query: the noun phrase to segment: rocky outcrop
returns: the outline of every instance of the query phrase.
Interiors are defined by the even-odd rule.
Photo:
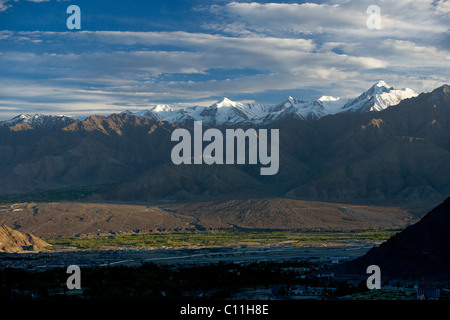
[[[33,235],[28,233],[23,233],[12,229],[4,225],[0,227],[0,252],[6,252],[10,253],[14,252],[33,251],[43,251],[50,246],[48,243]]]

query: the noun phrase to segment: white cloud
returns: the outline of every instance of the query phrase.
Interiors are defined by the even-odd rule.
[[[371,57],[372,52],[361,50],[358,45],[344,42],[332,42],[318,45],[311,39],[296,39],[256,36],[240,37],[181,32],[98,32],[85,31],[76,33],[66,32],[6,32],[9,41],[24,41],[41,40],[44,44],[52,40],[47,49],[55,51],[46,53],[14,52],[0,53],[0,62],[9,67],[15,66],[17,74],[25,74],[43,78],[39,83],[45,90],[33,88],[16,93],[22,97],[37,100],[46,95],[55,101],[61,100],[67,109],[72,110],[71,102],[89,100],[97,103],[102,96],[109,105],[120,103],[139,105],[145,101],[173,99],[203,100],[228,93],[251,94],[272,90],[293,90],[306,87],[319,87],[324,88],[345,82],[357,86],[351,90],[345,87],[343,94],[356,94],[370,84],[360,80],[366,76],[364,72],[374,70],[373,78],[383,78],[381,69],[403,65],[414,59],[422,60],[428,53],[442,56],[445,52],[415,45],[413,42],[388,40],[379,43],[379,51],[385,54]],[[209,69],[258,69],[258,74],[219,80],[208,77],[202,81],[158,79],[158,75],[169,74],[208,74]],[[74,53],[60,53],[67,43],[79,43],[80,47],[74,46]],[[152,46],[170,46],[172,51],[151,50]],[[337,47],[355,54],[333,52]],[[402,55],[398,60],[391,58]],[[125,48],[136,49],[126,51]]]
[[[397,86],[409,86],[417,91],[430,90],[448,81],[450,66],[450,51],[435,40],[448,34],[448,1],[416,0],[380,1],[382,30],[369,30],[366,26],[366,7],[374,2],[370,0],[359,2],[340,1],[318,4],[311,3],[297,4],[231,2],[227,4],[210,6],[208,10],[217,18],[206,21],[201,32],[172,31],[168,32],[96,31],[62,32],[37,31],[29,32],[0,30],[0,67],[3,72],[2,81],[0,106],[14,108],[21,104],[43,109],[47,102],[49,110],[61,112],[60,108],[73,112],[92,110],[119,110],[121,105],[130,105],[139,108],[156,101],[184,101],[188,104],[214,101],[210,98],[232,93],[244,95],[259,94],[269,91],[310,88],[335,96],[354,96],[381,78]],[[8,1],[0,0],[0,11],[10,5]],[[245,70],[240,73],[226,75],[228,70]],[[219,69],[225,74],[217,77],[212,70]]]
[[[85,32],[75,33],[57,33],[53,32],[31,33],[19,33],[9,37],[38,38],[44,42],[50,38],[63,46],[68,42],[83,44],[83,48],[73,53],[44,53],[40,54],[15,52],[0,55],[4,65],[22,63],[18,68],[18,73],[33,73],[53,79],[72,79],[68,84],[84,83],[94,88],[101,88],[96,94],[129,95],[130,90],[136,96],[154,97],[153,92],[157,91],[159,98],[167,98],[167,92],[178,98],[189,96],[204,98],[208,95],[217,95],[226,92],[253,93],[276,89],[281,90],[297,89],[301,85],[309,85],[328,69],[332,71],[326,73],[332,81],[341,80],[346,73],[349,77],[355,75],[354,70],[366,70],[384,68],[389,64],[383,59],[345,54],[338,54],[329,50],[320,50],[311,39],[286,39],[270,37],[231,37],[203,34],[192,34],[184,32]],[[208,74],[210,69],[248,69],[257,70],[258,74],[251,76],[237,76],[230,80],[208,81],[175,81],[156,80],[159,74]],[[145,50],[141,45],[150,45],[166,45],[183,47],[184,51]],[[128,46],[139,48],[139,50],[123,51],[123,42]],[[56,51],[61,48],[49,47]],[[114,85],[109,86],[114,78]]]
[[[448,14],[450,13],[450,1],[446,0],[438,0],[436,3],[436,9],[439,13]]]
[[[11,0],[0,0],[0,12],[5,11],[9,8],[11,7]]]
[[[0,0],[0,12],[5,11],[13,5],[12,3],[14,2],[18,2],[20,0]],[[27,0],[25,1],[37,3],[46,2],[51,1],[49,0]]]

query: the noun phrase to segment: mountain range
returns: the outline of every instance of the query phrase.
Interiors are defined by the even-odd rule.
[[[124,113],[154,120],[159,120],[181,125],[197,120],[210,125],[236,125],[249,124],[264,125],[287,118],[296,118],[306,120],[318,119],[327,115],[345,112],[356,112],[379,111],[398,104],[402,100],[419,95],[408,87],[400,90],[392,87],[381,80],[355,99],[326,96],[310,101],[289,97],[277,105],[265,105],[254,103],[243,103],[232,101],[226,98],[208,107],[195,106],[182,109],[174,109],[167,105],[159,105],[153,106],[149,109],[135,113],[127,110]],[[9,120],[0,122],[0,126],[12,126],[20,124],[24,126],[36,127],[41,126],[53,128],[62,127],[76,120],[66,116],[30,115],[23,114]]]
[[[158,105],[149,110],[137,113],[136,115],[178,124],[182,124],[188,121],[198,120],[211,125],[262,124],[269,124],[276,121],[291,117],[306,120],[311,120],[318,119],[324,116],[344,112],[356,112],[379,111],[398,104],[401,100],[417,96],[417,93],[408,88],[399,90],[387,85],[382,79],[355,99],[327,96],[323,96],[318,99],[310,101],[289,97],[280,103],[275,105],[264,105],[253,103],[241,103],[232,101],[227,98],[208,107],[189,107],[185,109],[175,110],[165,105]]]
[[[430,92],[418,94],[409,89],[397,90],[380,81],[355,99],[344,100],[327,96],[308,102],[291,98],[278,105],[241,104],[226,99],[209,107],[195,107],[179,110],[159,106],[139,114],[124,112],[107,116],[94,115],[81,120],[63,116],[23,115],[0,123],[0,195],[85,186],[102,186],[89,196],[93,199],[131,201],[145,201],[157,199],[189,199],[227,195],[269,197],[286,197],[312,200],[385,204],[412,204],[422,202],[435,205],[450,194],[450,89],[446,84]],[[171,141],[171,133],[177,128],[191,129],[192,120],[203,120],[205,127],[216,127],[223,131],[230,126],[255,127],[280,130],[280,170],[275,176],[259,176],[259,166],[245,165],[172,165],[170,154],[175,143]]]

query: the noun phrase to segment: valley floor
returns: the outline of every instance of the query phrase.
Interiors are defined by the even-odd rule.
[[[366,253],[374,244],[362,243],[336,246],[314,246],[294,247],[290,246],[256,247],[241,246],[188,249],[171,249],[137,250],[119,248],[107,250],[78,249],[36,253],[0,253],[0,297],[4,300],[21,301],[26,300],[49,301],[118,301],[143,301],[161,301],[161,306],[165,306],[164,301],[183,301],[192,305],[197,305],[211,301],[250,301],[261,303],[265,300],[301,301],[306,300],[361,300],[388,299],[417,300],[417,282],[383,281],[382,289],[372,293],[366,286],[367,274],[357,275],[335,274],[329,271],[329,267],[344,261],[358,257]],[[70,275],[66,271],[69,264],[80,267],[81,289],[68,290],[66,282]],[[441,291],[440,300],[448,299],[449,283],[431,284]]]
[[[34,253],[8,253],[0,254],[0,268],[18,268],[33,271],[39,271],[57,268],[66,268],[70,265],[77,265],[81,267],[102,267],[123,265],[124,266],[139,266],[146,262],[167,265],[202,265],[221,262],[230,263],[249,263],[253,261],[263,261],[284,262],[308,259],[323,261],[336,262],[360,256],[367,252],[374,245],[369,243],[361,243],[357,245],[353,244],[341,246],[297,247],[288,246],[260,247],[237,246],[227,247],[211,247],[192,249],[187,248],[171,249],[139,250],[119,247],[107,250],[79,249]]]

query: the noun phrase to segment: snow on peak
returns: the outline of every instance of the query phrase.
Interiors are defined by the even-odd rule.
[[[63,126],[73,122],[75,120],[68,116],[62,115],[54,115],[32,114],[21,114],[11,119],[4,121],[0,121],[0,126],[13,126],[19,123],[27,123],[33,127],[59,128]]]
[[[411,89],[405,88],[400,90],[389,86],[383,81],[381,80],[375,84],[368,90],[363,93],[357,98],[349,102],[343,107],[344,111],[357,112],[380,111],[392,106],[399,104],[402,100],[413,97],[419,95]]]
[[[349,99],[340,97],[326,96],[322,96],[322,97],[318,99],[318,100],[324,108],[324,112],[327,114],[335,114],[342,111],[341,109],[342,109],[345,104],[349,102]]]
[[[166,105],[155,105],[150,108],[151,109],[141,111],[134,114],[134,115],[139,116],[150,119],[157,120],[165,120],[166,117],[170,117],[175,111],[170,107]]]
[[[327,96],[323,96],[317,100],[322,101],[337,101],[341,99],[340,97]]]
[[[387,83],[382,80],[378,81],[374,86],[381,87],[391,88]]]
[[[213,105],[217,107],[217,108],[228,107],[234,107],[241,106],[243,105],[239,103],[231,100],[225,97],[221,102],[218,102]]]
[[[170,107],[166,105],[157,105],[155,106],[154,107],[150,109],[150,111],[155,112],[170,112],[174,110]]]
[[[325,95],[315,100],[307,100],[299,99],[289,96],[279,104],[271,105],[264,105],[251,102],[235,102],[226,97],[208,107],[196,106],[172,109],[169,105],[151,105],[148,109],[133,113],[127,110],[121,112],[128,114],[156,120],[161,120],[181,124],[188,121],[203,121],[211,125],[236,124],[244,123],[259,124],[267,124],[288,117],[293,117],[303,119],[318,119],[324,116],[345,112],[359,112],[380,111],[396,105],[405,99],[419,95],[408,87],[399,90],[389,86],[386,82],[380,80],[356,98],[351,99]],[[69,123],[74,120],[65,116],[51,116],[27,114],[21,114],[12,119],[0,122],[0,126],[11,125],[20,122],[26,122],[33,125],[43,125],[65,123]]]

